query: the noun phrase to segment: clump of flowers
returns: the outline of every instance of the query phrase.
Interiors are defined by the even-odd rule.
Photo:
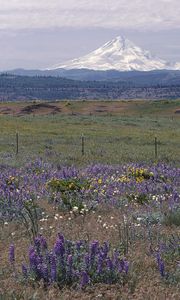
[[[79,208],[75,211],[81,211],[86,208],[85,207],[83,203],[81,197],[82,199],[81,195],[84,191],[86,189],[89,187],[89,183],[85,180],[81,180],[77,178],[64,179],[60,179],[54,178],[50,180],[49,180],[46,185],[49,190],[51,191],[53,196],[57,195],[59,193],[64,206],[69,210],[74,210],[74,208]]]
[[[145,168],[131,167],[133,168],[129,168],[129,175],[135,178],[136,182],[139,183],[143,182],[144,180],[148,180],[153,178],[154,177],[154,173],[149,171],[147,171],[149,170]]]
[[[130,178],[126,175],[122,175],[119,179],[118,181],[123,182],[121,183],[126,183],[130,182]]]
[[[66,240],[62,234],[59,234],[52,249],[49,251],[46,239],[41,235],[34,239],[34,244],[29,248],[28,255],[28,264],[22,264],[22,275],[25,280],[31,282],[38,282],[42,280],[46,286],[55,282],[59,287],[63,287],[65,285],[70,285],[83,287],[92,284],[98,283],[113,284],[118,282],[123,284],[127,277],[129,265],[128,261],[123,257],[120,254],[118,250],[110,251],[110,245],[106,242],[102,245],[100,245],[99,241],[95,240],[89,243],[83,240],[75,241]],[[14,246],[10,245],[9,256],[10,262],[14,267],[15,261],[15,251]]]
[[[5,180],[7,187],[8,185],[10,190],[14,190],[18,188],[19,186],[19,179],[17,177],[13,176],[10,176]]]
[[[47,182],[47,187],[51,188],[53,192],[64,192],[79,191],[83,189],[87,184],[87,182],[82,182],[78,179],[77,178],[67,179],[61,179],[53,178]]]

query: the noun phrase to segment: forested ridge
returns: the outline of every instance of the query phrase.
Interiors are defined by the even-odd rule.
[[[73,80],[59,77],[43,76],[20,76],[8,74],[0,74],[0,101],[6,101],[42,99],[46,100],[81,99],[142,99],[147,99],[180,98],[180,84],[174,84],[170,85],[166,84],[159,84],[159,83],[151,85],[143,84],[140,82],[135,83],[128,80],[120,81],[87,81]]]

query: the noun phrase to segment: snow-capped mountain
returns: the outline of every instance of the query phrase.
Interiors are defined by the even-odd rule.
[[[163,69],[174,70],[172,69],[180,70],[180,63],[176,63],[176,66],[163,60],[152,56],[150,52],[142,49],[129,40],[121,36],[119,36],[114,39],[108,42],[101,47],[94,51],[82,57],[68,61],[62,64],[58,64],[52,67],[47,69],[48,70],[67,69],[65,70],[76,69],[88,69],[102,71],[108,70],[127,71],[131,71],[135,70],[140,71],[163,70]]]

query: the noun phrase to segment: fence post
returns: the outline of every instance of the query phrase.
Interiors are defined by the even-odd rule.
[[[157,144],[157,136],[155,136],[154,144],[155,146],[155,159],[157,159],[158,154],[158,150],[157,147],[158,149]]]
[[[84,134],[82,134],[81,139],[81,152],[83,156],[85,152],[84,149]]]
[[[16,133],[16,155],[18,155],[19,151],[19,135],[17,131]]]

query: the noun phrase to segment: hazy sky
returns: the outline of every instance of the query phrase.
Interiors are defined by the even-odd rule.
[[[30,68],[42,68],[85,54],[99,46],[103,43],[116,36],[122,34],[133,41],[140,46],[151,51],[161,58],[173,61],[180,61],[180,0],[90,0],[53,0],[49,1],[43,0],[0,0],[0,69],[3,70],[19,67]]]

